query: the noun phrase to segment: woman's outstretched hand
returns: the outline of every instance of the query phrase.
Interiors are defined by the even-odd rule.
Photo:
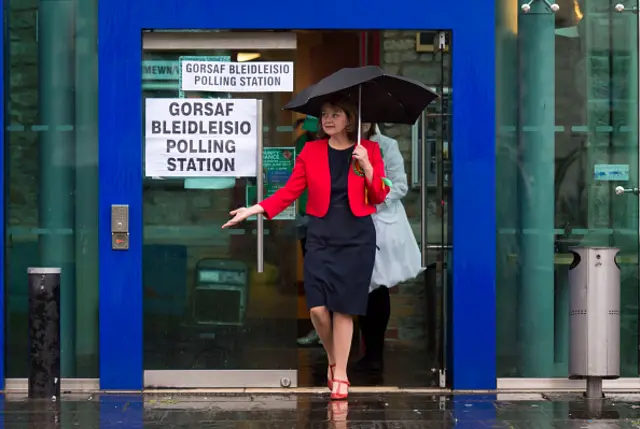
[[[257,204],[251,207],[244,207],[236,209],[230,212],[230,215],[234,217],[227,222],[221,227],[224,229],[235,225],[245,220],[251,216],[263,213],[264,211],[261,206]]]

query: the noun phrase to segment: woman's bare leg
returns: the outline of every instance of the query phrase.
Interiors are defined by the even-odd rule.
[[[310,316],[312,323],[322,342],[322,344],[327,354],[329,365],[332,365],[336,363],[334,352],[332,322],[329,310],[324,306],[318,306],[310,309]],[[330,381],[332,378],[329,368],[327,376]]]
[[[351,315],[337,313],[333,313],[333,348],[336,366],[335,371],[335,380],[348,381],[347,370],[347,364],[349,357],[353,333],[353,319]],[[347,389],[346,385],[335,383],[334,392],[341,393],[346,393]]]

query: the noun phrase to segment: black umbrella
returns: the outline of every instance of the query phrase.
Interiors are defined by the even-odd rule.
[[[368,66],[355,68],[344,68],[302,91],[282,109],[313,116],[320,117],[322,105],[327,101],[337,97],[349,99],[358,106],[360,120],[366,122],[384,122],[408,124],[414,124],[428,104],[438,97],[436,93],[420,82],[404,77],[386,73],[383,69],[377,66]]]

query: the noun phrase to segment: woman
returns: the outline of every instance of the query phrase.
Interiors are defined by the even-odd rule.
[[[378,205],[376,213],[372,216],[376,227],[378,250],[370,290],[366,315],[358,318],[364,344],[365,354],[356,366],[356,370],[377,372],[383,370],[383,360],[385,336],[390,316],[390,294],[389,289],[404,281],[414,278],[422,271],[420,250],[418,246],[401,201],[408,193],[408,184],[404,166],[404,160],[400,152],[397,141],[382,134],[376,124],[363,124],[362,134],[368,139],[378,142],[383,158],[386,177],[394,183],[383,204]]]
[[[329,363],[327,376],[332,399],[344,399],[348,397],[347,365],[353,333],[353,316],[366,314],[368,292],[375,259],[376,247],[375,227],[371,216],[376,210],[376,205],[384,202],[389,190],[383,181],[384,166],[378,144],[364,139],[357,145],[358,121],[355,106],[344,100],[337,99],[323,106],[320,121],[319,140],[306,143],[300,154],[287,184],[273,195],[256,205],[231,211],[232,219],[223,228],[234,225],[253,215],[262,214],[269,219],[280,213],[308,189],[306,212],[309,217],[307,233],[304,279],[305,292],[312,322],[322,341]]]

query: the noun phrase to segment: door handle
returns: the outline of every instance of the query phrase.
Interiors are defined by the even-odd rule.
[[[614,191],[616,194],[617,195],[621,195],[625,193],[627,193],[640,194],[640,189],[638,188],[625,188],[621,186],[617,186],[614,190]]]
[[[418,144],[420,145],[419,149],[420,157],[420,193],[421,207],[420,222],[421,244],[427,243],[428,239],[427,222],[427,209],[428,211],[427,196],[428,178],[427,174],[428,164],[426,146],[426,119],[425,112],[423,112],[420,117],[420,138]],[[423,248],[421,253],[422,265],[424,269],[427,265],[427,254],[426,249]]]
[[[257,181],[256,188],[257,203],[262,202],[264,195],[263,153],[263,104],[262,100],[257,100],[257,158],[256,162],[257,167],[256,176]],[[262,214],[258,214],[256,219],[257,225],[257,229],[256,233],[257,239],[257,273],[264,273],[264,218]]]
[[[435,250],[442,250],[440,249],[448,250],[452,250],[453,246],[452,245],[438,244],[428,244],[424,246],[424,249]]]

